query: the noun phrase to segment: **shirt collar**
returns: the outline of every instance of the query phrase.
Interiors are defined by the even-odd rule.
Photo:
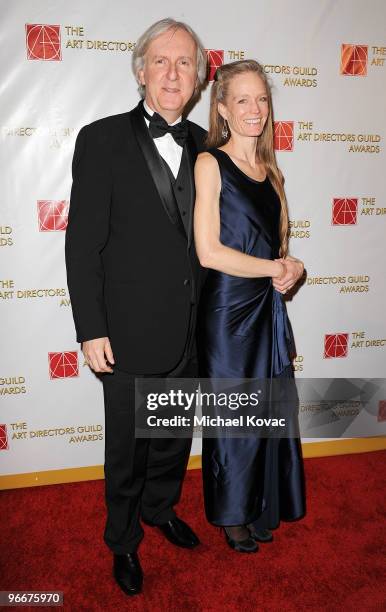
[[[143,100],[143,104],[145,109],[148,114],[152,116],[154,113],[154,112],[147,104],[145,100]],[[182,116],[180,116],[176,121],[168,125],[172,125],[172,126],[177,124],[182,121]]]

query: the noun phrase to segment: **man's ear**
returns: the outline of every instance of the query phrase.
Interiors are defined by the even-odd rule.
[[[142,69],[140,70],[139,70],[137,74],[138,76],[139,83],[144,86],[145,84],[144,70]]]

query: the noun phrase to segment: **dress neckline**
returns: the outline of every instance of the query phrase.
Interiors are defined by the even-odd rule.
[[[246,178],[254,183],[261,184],[265,183],[267,180],[268,176],[267,172],[264,179],[260,181],[251,177],[241,170],[238,165],[234,162],[229,154],[223,150],[216,148],[217,151],[226,155],[226,156],[232,164],[238,171],[238,172]]]

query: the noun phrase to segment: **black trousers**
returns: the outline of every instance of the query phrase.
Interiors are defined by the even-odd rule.
[[[145,522],[155,525],[167,522],[176,516],[173,506],[179,501],[183,481],[191,448],[191,439],[145,439],[135,438],[135,374],[129,374],[114,368],[114,373],[102,375],[105,407],[105,495],[107,510],[107,518],[104,536],[105,543],[116,554],[135,552],[144,534],[140,522],[141,517]],[[172,377],[190,378],[198,376],[196,355],[178,372],[173,372]]]

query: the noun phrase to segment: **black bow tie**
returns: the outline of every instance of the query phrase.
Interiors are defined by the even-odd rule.
[[[188,128],[187,121],[183,120],[175,125],[169,125],[163,117],[156,112],[152,115],[146,112],[145,108],[143,106],[143,114],[149,121],[149,130],[152,137],[155,138],[161,137],[167,133],[170,133],[177,144],[183,147],[188,135]]]

